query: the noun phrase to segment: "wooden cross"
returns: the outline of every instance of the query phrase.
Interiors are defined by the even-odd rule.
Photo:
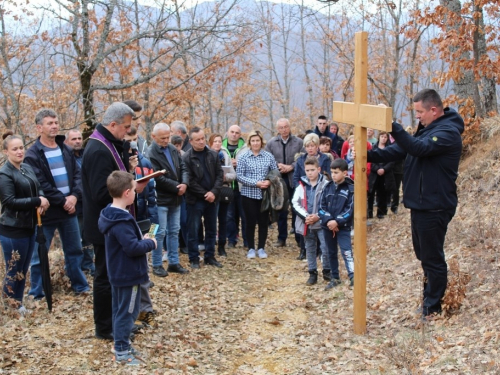
[[[368,37],[368,32],[357,32],[355,38],[355,80],[354,103],[342,102],[333,102],[333,121],[355,125],[355,144],[356,156],[354,168],[355,172],[354,197],[354,333],[363,335],[366,331],[366,238],[367,204],[367,128],[390,132],[392,128],[392,108],[366,104],[367,100],[367,83],[368,61],[367,55]]]

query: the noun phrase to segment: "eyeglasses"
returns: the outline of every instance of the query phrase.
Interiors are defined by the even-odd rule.
[[[133,116],[132,119],[134,121],[139,120],[137,119],[141,118],[142,114],[138,116]]]

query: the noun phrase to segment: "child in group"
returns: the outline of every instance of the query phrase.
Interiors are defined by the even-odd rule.
[[[348,165],[346,161],[342,159],[335,159],[331,165],[331,174],[332,180],[324,187],[318,214],[321,220],[326,244],[329,253],[331,280],[324,290],[329,290],[341,283],[339,273],[338,252],[337,243],[339,244],[350,281],[350,285],[354,286],[354,265],[350,234],[353,218],[353,208],[354,204],[353,200],[354,188],[353,181],[347,177]]]
[[[130,345],[130,335],[135,321],[139,313],[140,303],[140,285],[148,281],[148,267],[146,254],[156,248],[156,240],[147,234],[143,237],[141,231],[132,215],[128,212],[127,207],[134,203],[136,186],[133,175],[124,171],[115,171],[107,178],[107,185],[110,195],[113,199],[112,203],[102,210],[98,223],[99,229],[105,236],[106,260],[109,279],[112,289],[113,331],[115,355],[116,362],[132,365],[139,365],[140,354]]]
[[[308,261],[309,278],[305,284],[309,286],[316,284],[318,276],[317,268],[316,255],[318,241],[322,251],[323,261],[323,278],[330,281],[329,259],[323,232],[318,214],[319,202],[323,189],[328,181],[321,173],[319,162],[317,157],[307,157],[304,163],[304,167],[306,176],[302,176],[298,185],[295,190],[292,201],[293,208],[297,214],[295,226],[296,233],[304,235],[307,263]]]
[[[331,138],[325,136],[321,136],[320,139],[319,149],[321,153],[326,154],[330,159],[332,161],[340,157],[338,155],[335,151],[331,150],[331,146],[332,142]]]

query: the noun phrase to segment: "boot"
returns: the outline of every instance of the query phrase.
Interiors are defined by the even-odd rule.
[[[303,249],[301,248],[299,256],[295,259],[299,260],[303,260],[306,259],[306,253],[305,249]]]
[[[225,244],[219,244],[218,247],[218,255],[222,257],[227,257],[227,254],[225,250]]]
[[[323,275],[323,279],[326,281],[330,281],[331,279],[331,274],[330,269],[323,269],[322,271]]]
[[[318,275],[318,274],[317,270],[311,270],[313,271],[309,271],[310,276],[306,283],[306,285],[311,286],[317,283]]]

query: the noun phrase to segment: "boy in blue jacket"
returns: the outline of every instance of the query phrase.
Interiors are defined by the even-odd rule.
[[[341,283],[339,273],[338,252],[337,243],[340,247],[350,282],[350,286],[354,286],[354,265],[350,234],[353,218],[353,196],[354,190],[353,181],[347,177],[348,165],[344,159],[336,159],[331,164],[331,173],[332,181],[324,188],[320,206],[319,215],[323,227],[325,240],[328,248],[329,254],[331,274],[331,280],[324,290],[329,290]]]
[[[115,171],[107,178],[107,186],[113,202],[101,211],[98,223],[99,229],[105,236],[107,271],[112,290],[113,332],[114,340],[115,358],[117,362],[135,366],[140,363],[136,357],[140,357],[139,353],[132,348],[129,339],[134,323],[138,315],[140,306],[140,285],[148,281],[148,267],[146,254],[156,248],[156,240],[146,235],[143,240],[142,234],[133,216],[128,212],[127,207],[134,204],[136,184],[132,174],[122,171]]]

